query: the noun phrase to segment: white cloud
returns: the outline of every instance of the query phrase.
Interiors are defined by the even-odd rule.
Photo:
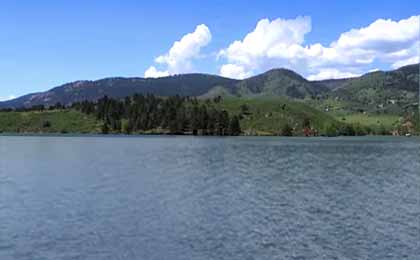
[[[304,35],[311,31],[311,19],[308,17],[297,17],[296,19],[286,20],[279,18],[275,20],[263,19],[258,22],[255,29],[251,32],[241,41],[235,41],[227,48],[220,51],[218,56],[227,58],[228,64],[221,66],[226,76],[226,69],[230,72],[232,77],[239,78],[249,74],[253,73],[253,70],[259,70],[264,69],[271,58],[276,55],[288,58],[290,54],[284,50],[290,46],[303,44]],[[233,72],[237,72],[236,76]]]
[[[350,72],[346,72],[340,71],[336,69],[331,68],[327,68],[325,69],[321,69],[319,73],[308,76],[308,80],[318,80],[331,79],[348,78],[360,76],[360,74],[355,74]]]
[[[385,20],[380,18],[368,26],[363,28],[351,30],[342,34],[337,41],[332,45],[335,47],[345,49],[364,48],[362,49],[378,51],[379,48],[386,52],[397,51],[401,49],[401,46],[412,43],[419,37],[419,16],[413,16],[407,19],[403,19],[397,22],[390,19]]]
[[[392,63],[392,68],[396,69],[404,66],[412,64],[419,63],[420,61],[419,57],[418,56],[416,57],[412,57],[407,59],[401,60],[398,61],[393,64]]]
[[[248,77],[252,75],[251,74],[250,72],[245,72],[245,68],[242,66],[234,64],[226,64],[221,67],[220,72],[221,76],[231,78],[243,79]]]
[[[391,67],[395,69],[403,66],[420,62],[420,40],[414,42],[410,48],[398,51],[388,54],[385,58],[391,62],[393,62],[392,66]]]
[[[169,76],[169,72],[167,71],[158,71],[155,66],[151,66],[145,71],[144,76],[146,78],[157,78],[162,77]]]
[[[350,30],[341,34],[338,39],[327,46],[317,43],[309,45],[304,45],[304,36],[311,31],[311,19],[307,17],[299,17],[295,19],[285,20],[280,18],[273,20],[263,19],[258,22],[254,30],[246,35],[243,40],[234,41],[227,48],[220,51],[218,55],[228,61],[220,67],[220,74],[239,78],[261,72],[274,67],[288,67],[314,79],[319,79],[323,77],[347,77],[357,75],[369,70],[374,62],[388,64],[393,68],[412,63],[419,62],[419,25],[420,16],[413,16],[399,21],[379,19],[367,26],[362,28]]]
[[[260,57],[270,56],[269,52],[273,50],[280,50],[287,46],[291,46],[295,44],[302,44],[306,33],[310,32],[311,28],[311,21],[309,17],[299,17],[292,20],[277,19],[270,22],[268,19],[263,19],[258,22],[256,28],[251,32],[241,41],[235,41],[226,49],[221,51],[221,56],[226,56],[229,61],[234,62],[240,62],[249,65],[256,59]]]
[[[5,97],[1,97],[0,95],[0,101],[6,101],[11,100],[16,98],[16,96],[12,95]]]
[[[209,29],[206,25],[202,24],[197,26],[194,32],[184,35],[180,40],[175,42],[167,53],[163,55],[158,56],[155,60],[156,63],[167,68],[162,71],[157,70],[156,67],[152,66],[145,72],[145,77],[151,76],[154,77],[167,76],[167,75],[190,72],[193,70],[192,65],[192,60],[200,57],[200,52],[202,48],[210,43],[212,37],[211,33]]]

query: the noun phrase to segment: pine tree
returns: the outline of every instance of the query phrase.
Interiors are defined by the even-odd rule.
[[[226,131],[229,125],[229,117],[228,113],[224,110],[218,113],[217,127],[218,131],[218,135],[222,136],[227,134]]]
[[[104,123],[102,126],[102,130],[101,128],[102,134],[108,134],[109,132],[109,128],[108,123]]]
[[[117,132],[115,133],[123,132],[127,134],[139,131],[146,131],[161,128],[175,134],[183,134],[189,132],[206,135],[209,134],[227,135],[232,134],[236,135],[240,134],[239,118],[237,116],[231,119],[228,111],[219,111],[211,100],[207,100],[204,102],[199,101],[195,98],[175,96],[166,98],[160,98],[153,95],[147,95],[145,96],[136,94],[131,97],[128,97],[120,100],[104,97],[95,102],[85,101],[72,104],[72,108],[78,109],[83,113],[92,114],[99,120],[103,122],[102,133]],[[39,106],[32,109],[42,109]]]
[[[240,124],[238,116],[233,116],[230,122],[229,131],[231,136],[236,136],[241,134],[241,131]]]

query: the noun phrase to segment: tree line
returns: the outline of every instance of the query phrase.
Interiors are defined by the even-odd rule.
[[[212,100],[200,101],[195,98],[175,96],[163,98],[152,95],[146,95],[136,94],[121,100],[110,98],[106,96],[96,101],[85,101],[72,104],[72,108],[76,109],[88,115],[93,115],[99,120],[103,122],[101,131],[105,134],[110,133],[126,133],[124,134],[151,132],[174,134],[215,135],[222,136],[231,135],[233,136],[242,134],[238,115],[231,115],[225,110],[218,109],[216,104],[220,102],[220,98],[216,98]]]
[[[24,112],[39,111],[39,112],[51,110],[62,109],[64,109],[69,108],[63,105],[59,102],[58,102],[54,105],[46,106],[41,104],[39,105],[34,105],[30,107],[26,107],[10,108],[2,108],[1,107],[0,112]]]

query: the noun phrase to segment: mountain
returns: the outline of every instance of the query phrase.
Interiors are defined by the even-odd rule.
[[[263,73],[240,81],[235,84],[233,88],[226,88],[222,86],[217,86],[213,88],[202,97],[206,98],[218,96],[225,96],[248,97],[246,98],[255,97],[266,97],[277,96],[288,97],[294,99],[302,99],[308,97],[313,97],[328,92],[328,88],[321,84],[312,84],[312,83],[293,71],[286,69],[274,69]]]
[[[352,80],[354,78],[343,78],[341,79],[330,79],[314,81],[311,81],[311,84],[317,86],[321,86],[328,89],[329,90],[334,90],[338,89],[344,85],[348,82]]]
[[[243,80],[236,84],[236,88],[233,89],[235,94],[239,96],[283,96],[300,99],[307,97],[314,96],[329,90],[322,85],[316,86],[298,74],[293,71],[285,69],[274,69],[260,75]]]
[[[214,87],[218,86],[222,86],[227,89],[233,88],[238,81],[213,75],[201,74],[184,74],[154,79],[152,78],[108,78],[95,81],[78,81],[62,85],[45,92],[29,94],[18,98],[0,103],[0,108],[11,107],[29,107],[42,104],[47,106],[56,104],[58,101],[62,104],[69,104],[80,101],[89,100],[97,100],[105,95],[116,98],[121,98],[132,95],[136,93],[148,94],[152,94],[160,96],[172,96],[176,95],[187,96],[199,96],[204,94]]]
[[[27,95],[5,102],[0,102],[0,108],[11,107],[29,107],[42,104],[47,106],[56,104],[58,102],[65,104],[86,100],[97,100],[105,95],[116,98],[120,98],[138,93],[145,94],[152,94],[160,96],[171,96],[175,95],[204,97],[225,96],[240,96],[244,97],[257,96],[284,96],[292,98],[301,98],[313,96],[329,90],[323,86],[315,86],[298,74],[290,70],[282,69],[275,69],[267,72],[241,81],[213,75],[201,74],[188,74],[172,76],[154,79],[146,78],[108,78],[95,81],[79,81],[62,85],[45,92],[35,93]]]
[[[326,81],[319,83],[327,85],[332,91],[330,95],[340,100],[352,103],[356,103],[360,106],[371,109],[369,110],[379,109],[386,112],[402,112],[401,109],[414,105],[418,102],[419,80],[419,64],[413,64],[391,71],[378,71],[369,73],[359,77],[331,82]]]
[[[315,97],[332,97],[359,106],[368,106],[373,107],[391,105],[408,106],[416,101],[418,90],[419,65],[415,64],[400,68],[389,72],[379,71],[366,74],[360,77],[317,81],[309,81],[293,71],[285,69],[274,69],[253,77],[242,80],[235,80],[214,75],[200,74],[184,74],[154,79],[146,78],[108,78],[95,81],[79,81],[62,85],[45,92],[26,95],[10,101],[0,102],[0,108],[11,107],[28,107],[41,104],[48,106],[59,102],[63,104],[70,104],[78,101],[99,99],[105,95],[116,98],[120,98],[137,93],[146,94],[153,94],[159,96],[171,96],[175,95],[203,97],[207,98],[217,96],[257,97],[282,96],[294,99],[299,99]]]

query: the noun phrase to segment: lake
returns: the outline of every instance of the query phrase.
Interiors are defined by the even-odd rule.
[[[113,259],[385,259],[417,259],[420,254],[420,139],[382,137],[325,138],[234,137],[229,138],[156,136],[136,137],[80,137],[0,136],[0,260]]]

